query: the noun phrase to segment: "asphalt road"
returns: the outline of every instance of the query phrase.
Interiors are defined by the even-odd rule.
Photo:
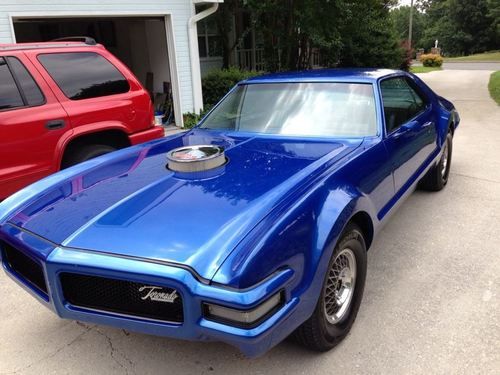
[[[235,349],[220,343],[192,343],[126,332],[118,329],[60,320],[1,274],[0,280],[0,373],[41,374],[223,374],[266,373],[283,374],[500,374],[500,261],[498,245],[500,240],[500,108],[489,98],[486,88],[489,75],[487,71],[444,71],[421,75],[436,91],[454,101],[462,117],[462,123],[456,134],[451,177],[447,189],[438,193],[415,192],[391,219],[370,251],[366,292],[356,323],[347,339],[333,351],[323,354],[311,353],[289,342],[282,343],[263,357],[253,360],[246,359]]]
[[[448,70],[481,70],[496,71],[500,70],[500,62],[444,62],[443,69]]]

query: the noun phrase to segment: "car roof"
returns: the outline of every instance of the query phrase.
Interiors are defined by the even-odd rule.
[[[381,78],[396,74],[403,74],[402,71],[387,69],[365,68],[352,68],[350,69],[322,69],[302,71],[274,73],[253,77],[241,82],[245,84],[250,83],[275,83],[308,82],[374,82]]]
[[[102,47],[99,44],[93,45],[88,44],[84,42],[70,41],[61,42],[55,41],[51,41],[49,42],[42,42],[26,43],[4,44],[0,44],[0,51],[25,50],[41,49],[56,48],[63,48],[86,47],[84,48],[93,47]]]

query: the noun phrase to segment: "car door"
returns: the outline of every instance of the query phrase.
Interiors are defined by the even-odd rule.
[[[403,75],[386,79],[380,82],[380,86],[384,109],[386,137],[384,141],[392,164],[395,188],[396,192],[411,185],[420,174],[422,170],[430,160],[431,154],[436,148],[437,133],[436,128],[436,120],[430,102],[411,80]]]
[[[19,189],[57,170],[55,149],[62,136],[70,129],[66,112],[52,93],[46,82],[41,78],[22,52],[13,51],[0,57],[0,199],[4,198]]]

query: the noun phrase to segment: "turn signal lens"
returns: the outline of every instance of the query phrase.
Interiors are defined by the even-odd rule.
[[[208,319],[223,322],[234,325],[250,328],[257,325],[283,305],[284,300],[282,292],[276,294],[252,310],[239,310],[214,304],[205,303],[204,305],[205,317]]]

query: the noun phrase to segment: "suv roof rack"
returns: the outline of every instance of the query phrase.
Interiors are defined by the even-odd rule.
[[[65,42],[60,40],[58,41],[40,42],[5,44],[0,44],[0,52],[5,51],[27,50],[31,50],[49,48],[72,48],[76,46],[81,47],[89,47],[98,46],[97,43],[92,44],[92,42],[87,43],[80,41],[67,41]]]
[[[52,41],[58,42],[69,41],[82,42],[88,45],[97,45],[96,40],[90,37],[84,36],[72,36],[68,37],[64,37],[51,40]]]

